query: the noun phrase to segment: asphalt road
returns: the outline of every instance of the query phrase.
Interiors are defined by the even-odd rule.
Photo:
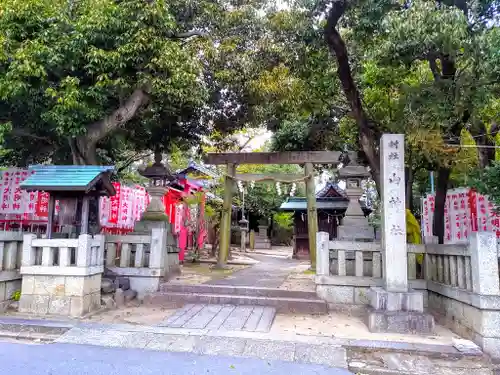
[[[335,369],[324,366],[234,357],[196,355],[191,353],[182,353],[160,352],[137,349],[112,348],[93,346],[66,344],[56,344],[34,345],[4,341],[0,343],[0,374],[45,375],[187,375],[201,375],[205,374],[224,375],[301,375],[348,375],[352,373],[344,369]]]

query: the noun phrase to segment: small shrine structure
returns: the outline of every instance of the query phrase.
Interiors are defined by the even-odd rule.
[[[110,178],[115,169],[113,166],[76,166],[36,165],[29,167],[28,176],[20,185],[21,190],[30,192],[41,191],[48,194],[48,205],[47,210],[48,217],[46,233],[46,238],[50,239],[53,235],[55,212],[55,203],[57,199],[61,208],[59,214],[60,218],[59,222],[60,226],[65,224],[72,228],[70,233],[65,233],[68,237],[73,235],[77,237],[82,234],[92,234],[89,226],[90,212],[90,200],[97,200],[103,196],[114,196],[116,192]],[[97,211],[98,207],[97,203],[93,206]],[[98,213],[94,212],[96,222]]]
[[[333,182],[327,182],[324,188],[316,193],[316,204],[318,220],[318,227],[320,232],[325,232],[329,234],[331,240],[338,238],[338,228],[341,224],[349,204],[349,198],[343,189]],[[307,203],[306,197],[289,197],[279,208],[281,211],[294,213],[293,243],[293,257],[299,259],[309,259],[309,243],[308,226]],[[365,215],[369,215],[370,211],[360,200],[361,207]]]

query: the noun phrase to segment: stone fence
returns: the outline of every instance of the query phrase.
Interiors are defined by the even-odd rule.
[[[151,235],[138,235],[106,236],[105,243],[106,276],[118,276],[127,277],[130,281],[130,288],[138,292],[138,298],[141,299],[147,294],[158,290],[161,280],[165,277],[168,270],[168,257],[166,253],[166,239],[165,232],[161,229],[153,227]]]
[[[71,239],[47,239],[39,238],[34,234],[24,234],[20,232],[0,231],[0,312],[4,311],[10,304],[16,292],[21,292],[19,303],[19,311],[27,313],[73,316],[80,316],[99,308],[101,304],[101,282],[103,274],[129,278],[131,288],[137,292],[138,297],[142,299],[148,293],[157,291],[161,280],[179,271],[178,250],[172,243],[174,239],[168,237],[168,230],[163,226],[150,229],[148,234],[135,234],[123,236],[84,235]]]
[[[19,232],[0,232],[0,312],[2,312],[8,305],[15,292],[21,290],[21,276],[19,272],[19,269],[21,265],[22,247],[23,235]]]
[[[496,357],[500,357],[500,280],[497,243],[495,234],[487,232],[472,234],[468,244],[448,245],[429,244],[425,245],[407,245],[407,264],[394,264],[394,267],[406,267],[410,288],[424,292],[424,306],[434,315],[438,322],[448,327],[458,334],[475,342],[488,353]],[[320,232],[317,236],[317,294],[329,303],[331,308],[360,307],[369,304],[369,287],[382,286],[383,255],[380,243],[366,242],[328,241],[328,234]]]

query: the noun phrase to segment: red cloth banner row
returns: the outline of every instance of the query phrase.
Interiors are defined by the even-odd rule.
[[[465,241],[469,236],[471,232],[484,231],[492,231],[496,232],[497,237],[500,238],[500,217],[496,212],[493,203],[489,201],[488,197],[480,194],[472,189],[466,188],[461,188],[448,191],[446,199],[444,216],[445,222],[445,243],[455,243]],[[435,201],[435,197],[429,194],[423,199],[422,216],[421,220],[423,236],[428,237],[432,236],[432,229]]]

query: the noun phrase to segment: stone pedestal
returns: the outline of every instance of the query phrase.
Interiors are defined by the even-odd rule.
[[[171,225],[168,217],[165,213],[165,207],[162,200],[167,191],[166,187],[160,186],[150,186],[146,188],[151,198],[150,202],[140,221],[135,224],[133,234],[152,235],[154,229],[162,231],[161,238],[155,239],[160,247],[165,250],[161,256],[164,267],[164,277],[168,279],[180,273],[179,256],[179,249],[177,245],[177,241],[172,232]]]
[[[390,292],[382,288],[371,288],[369,295],[371,308],[368,313],[367,326],[371,332],[411,333],[431,334],[434,329],[434,319],[431,315],[424,312],[424,302],[423,293],[419,291],[409,290],[406,292]]]
[[[162,186],[150,186],[146,188],[146,190],[150,196],[150,201],[148,206],[145,211],[141,220],[150,221],[167,221],[168,217],[165,212],[165,207],[163,203],[163,196],[167,193],[167,189]]]
[[[431,334],[434,328],[434,320],[432,316],[424,312],[423,292],[408,289],[408,270],[406,228],[404,158],[404,135],[384,134],[381,139],[380,150],[381,161],[382,241],[383,288],[371,288],[370,293],[370,309],[367,319],[368,329],[373,332],[412,333],[420,333]]]
[[[19,303],[19,311],[24,313],[37,314],[46,314],[79,317],[100,308],[101,304],[101,279],[103,267],[104,237],[100,236],[80,235],[78,239],[38,239],[33,235],[24,235],[22,264],[20,272],[23,276],[22,283],[21,297]],[[74,253],[74,264],[72,264],[72,253]]]
[[[349,204],[341,224],[338,228],[338,233],[337,237],[339,240],[352,241],[374,241],[374,232],[373,227],[370,226],[366,217],[365,217],[360,205],[359,200],[363,193],[361,186],[361,181],[365,178],[369,177],[370,173],[362,166],[347,166],[339,170],[339,177],[346,180],[346,187],[345,191],[349,199]]]
[[[255,249],[271,249],[271,245],[270,241],[267,236],[267,226],[259,226],[259,231],[257,235],[256,233],[255,240]]]

